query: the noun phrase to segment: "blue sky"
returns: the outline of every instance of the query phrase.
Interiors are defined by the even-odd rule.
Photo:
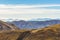
[[[0,0],[0,4],[60,4],[60,0]]]
[[[11,19],[9,18],[16,19],[20,19],[27,20],[35,18],[60,18],[60,0],[0,0],[0,19]]]

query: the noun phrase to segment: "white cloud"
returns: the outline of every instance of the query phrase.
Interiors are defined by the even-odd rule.
[[[7,14],[11,14],[9,13],[13,14],[18,13],[19,14],[24,13],[22,14],[26,13],[28,14],[31,13],[43,13],[48,12],[46,13],[53,12],[59,12],[60,10],[50,9],[43,9],[43,7],[47,7],[56,6],[60,6],[60,5],[53,5],[49,4],[51,5],[0,5],[0,13],[5,14],[6,13]],[[38,9],[38,7],[39,7],[39,8]]]
[[[60,13],[60,9],[48,9],[43,7],[49,7],[60,6],[60,4],[56,5],[58,4],[55,4],[51,5],[52,4],[46,5],[4,5],[0,4],[0,18],[15,18],[26,19],[24,20],[34,18],[40,18],[38,17],[42,18],[41,17],[54,18],[59,18],[60,16],[59,17]]]
[[[8,5],[0,4],[0,8],[31,8],[42,7],[49,7],[56,6],[60,6],[60,4],[54,4],[42,5]]]

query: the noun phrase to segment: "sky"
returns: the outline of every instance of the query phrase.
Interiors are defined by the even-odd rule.
[[[60,18],[60,0],[0,0],[0,19],[16,19],[27,20],[35,18]]]
[[[60,2],[60,0],[0,0],[0,4],[59,4]]]

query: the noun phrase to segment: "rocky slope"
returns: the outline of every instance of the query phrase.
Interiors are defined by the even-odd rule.
[[[0,21],[0,40],[16,40],[19,36],[20,34],[21,33],[16,30],[20,30],[18,28],[13,25],[7,23],[2,21]]]
[[[29,32],[31,32],[26,30],[21,30],[15,26],[16,25],[11,24],[1,21],[0,22],[0,40],[19,40],[17,39],[22,38]],[[23,36],[22,37],[22,35],[23,35]]]
[[[12,24],[9,24],[5,22],[1,21],[0,22],[0,40],[60,40],[60,24],[57,24],[50,26],[40,29],[36,29],[28,30],[24,29],[26,30],[21,30]]]
[[[53,25],[42,29],[36,29],[32,30],[29,32],[28,32],[24,35],[23,36],[24,33],[21,35],[20,36],[18,39],[19,40],[60,40],[60,24],[55,24],[57,25]]]

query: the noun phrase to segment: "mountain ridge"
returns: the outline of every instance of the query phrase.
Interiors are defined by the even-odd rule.
[[[50,26],[56,24],[60,24],[60,20],[55,20],[43,21],[26,21],[22,20],[20,21],[16,21],[10,22],[21,29],[34,29],[43,28],[47,26]]]
[[[42,29],[38,29],[30,31],[30,35],[29,33],[27,37],[27,35],[21,40],[60,40],[60,31],[59,33],[60,29],[60,24],[55,24],[57,25],[53,25]],[[36,32],[36,30],[37,30],[37,31]]]
[[[8,27],[11,27],[12,26],[14,28],[14,30],[11,29],[6,31],[5,29],[4,31],[1,32],[0,30],[0,40],[60,40],[60,24],[54,24],[54,25],[47,26],[43,28],[39,28],[39,29],[31,29],[31,30],[26,30],[26,29],[18,29],[18,28],[15,29],[14,27],[16,26],[13,25],[13,26],[12,25],[2,21],[0,21],[0,25],[4,25],[4,28],[8,26]],[[25,23],[23,22],[23,23]],[[1,26],[0,26],[1,27]],[[3,27],[3,26],[2,26]],[[14,26],[14,27],[13,26]],[[11,30],[12,30],[12,31]]]

